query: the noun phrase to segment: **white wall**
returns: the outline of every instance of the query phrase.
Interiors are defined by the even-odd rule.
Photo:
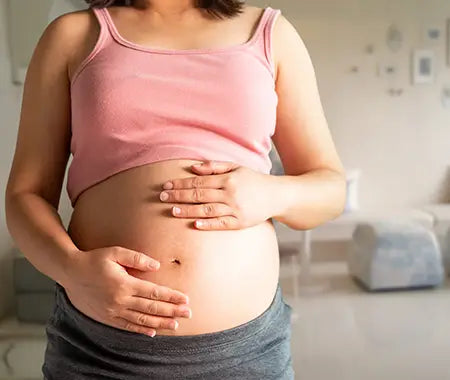
[[[0,210],[4,211],[4,191],[6,184],[17,133],[17,127],[19,116],[21,93],[20,88],[13,86],[11,82],[11,73],[10,56],[8,50],[6,36],[6,0],[0,0],[0,116],[1,120],[0,157],[0,186],[2,190],[0,198]],[[0,316],[4,314],[7,308],[11,306],[11,288],[12,284],[11,269],[11,259],[10,252],[12,245],[6,226],[4,212],[1,212],[0,219],[0,277],[2,280],[0,287]]]
[[[345,165],[349,168],[358,167],[362,169],[360,202],[362,208],[377,208],[387,206],[415,206],[434,201],[450,201],[450,110],[442,107],[440,99],[443,85],[450,86],[450,67],[445,66],[445,38],[437,44],[425,42],[423,30],[428,25],[438,25],[445,31],[445,18],[450,18],[450,2],[446,0],[307,0],[300,1],[283,0],[270,1],[272,7],[281,8],[284,14],[294,23],[310,51],[316,70],[322,98],[332,134]],[[412,86],[410,78],[410,59],[412,48],[431,47],[437,54],[438,77],[435,85]],[[392,97],[387,92],[391,83],[376,76],[376,65],[381,62],[397,64],[401,71],[393,86],[405,89],[401,97]],[[404,34],[404,47],[397,53],[390,53],[385,43],[387,28],[394,21]],[[365,48],[369,43],[375,45],[374,55],[365,54]],[[358,65],[361,71],[356,74],[350,72],[352,65]],[[258,4],[268,3],[261,0]]]
[[[8,13],[8,35],[11,36],[11,60],[13,64],[13,68],[26,67],[30,59],[38,38],[46,24],[46,20],[53,0],[42,0],[30,2],[29,0],[10,0],[5,3],[10,10]]]

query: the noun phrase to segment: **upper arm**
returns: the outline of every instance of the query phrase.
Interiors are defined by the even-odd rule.
[[[14,155],[5,195],[12,195],[25,192],[31,192],[41,195],[53,205],[58,208],[65,171],[70,152],[71,129],[70,94],[69,66],[75,47],[76,18],[71,14],[65,14],[55,19],[46,27],[33,52],[28,68],[24,84],[20,118]]]
[[[315,169],[329,169],[343,173],[344,169],[333,141],[322,106],[313,65],[305,44],[294,27],[287,19],[280,15],[274,27],[273,42],[274,55],[276,64],[276,91],[278,96],[277,121],[275,132],[272,138],[284,168],[285,173],[289,175],[297,175]]]

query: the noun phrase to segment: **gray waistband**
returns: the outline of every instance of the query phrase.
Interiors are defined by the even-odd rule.
[[[224,348],[229,345],[236,347],[250,339],[257,341],[258,335],[266,333],[273,323],[288,306],[283,301],[282,292],[279,282],[272,302],[264,312],[254,319],[238,326],[217,332],[201,334],[176,336],[168,335],[157,335],[153,338],[149,336],[115,328],[92,319],[74,307],[70,301],[63,287],[56,282],[56,301],[58,306],[64,314],[64,318],[68,318],[78,331],[100,346],[110,346],[117,343],[122,347],[129,345],[130,351],[150,353],[153,347],[157,352],[197,352],[211,350],[217,348]]]

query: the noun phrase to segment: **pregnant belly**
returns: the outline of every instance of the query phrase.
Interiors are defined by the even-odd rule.
[[[129,270],[130,275],[181,291],[189,296],[192,319],[178,318],[179,326],[177,330],[157,329],[157,335],[189,335],[221,331],[244,323],[262,314],[269,306],[275,293],[279,275],[279,257],[277,240],[272,221],[268,220],[249,228],[238,230],[202,231],[193,226],[194,219],[173,217],[170,210],[175,203],[165,203],[158,200],[162,185],[166,180],[196,176],[190,170],[190,165],[199,161],[189,160],[165,160],[122,171],[91,187],[82,193],[75,204],[67,232],[79,249],[86,250],[116,245],[140,251],[160,261],[160,269],[155,272],[144,272]]]

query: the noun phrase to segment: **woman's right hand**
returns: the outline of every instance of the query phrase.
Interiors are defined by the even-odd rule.
[[[84,251],[80,250],[75,256],[68,271],[70,279],[68,283],[61,284],[65,288],[68,298],[77,309],[86,315],[102,323],[125,330],[154,336],[157,328],[166,329],[173,329],[179,326],[175,317],[191,317],[188,296],[177,290],[134,277],[127,272],[126,268],[132,268],[144,271],[154,271],[159,269],[159,262],[140,252],[117,246],[113,246]]]

